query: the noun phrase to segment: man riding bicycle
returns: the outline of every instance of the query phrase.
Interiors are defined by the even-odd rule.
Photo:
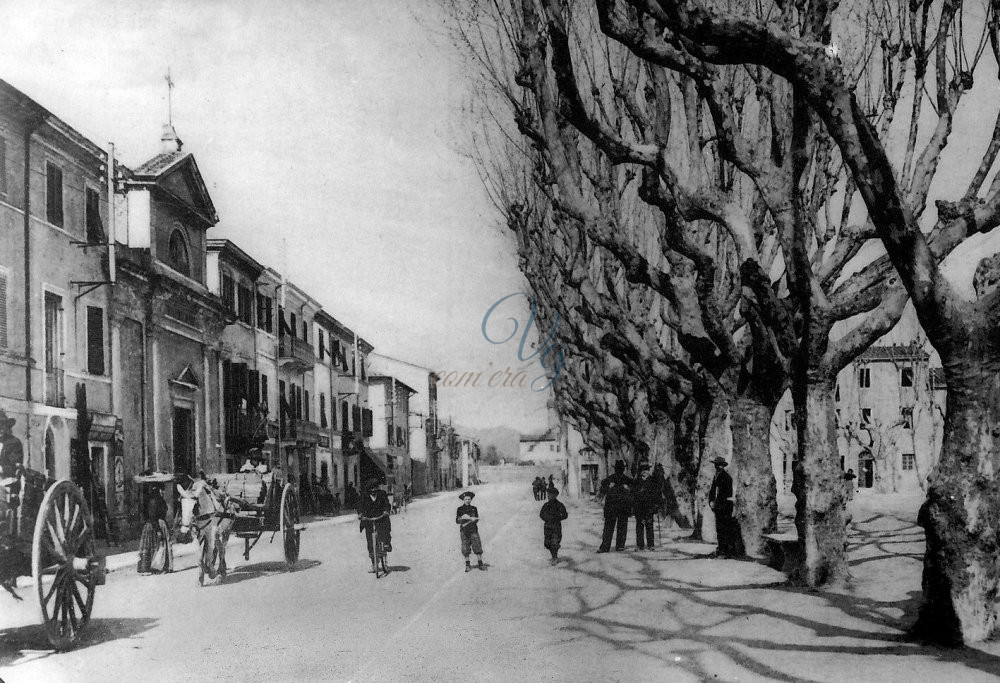
[[[379,488],[379,482],[375,479],[371,479],[364,483],[364,492],[358,500],[359,531],[365,531],[369,557],[374,560],[374,552],[372,536],[372,526],[377,532],[379,539],[383,542],[386,552],[391,552],[391,522],[389,517],[391,506],[387,494]]]

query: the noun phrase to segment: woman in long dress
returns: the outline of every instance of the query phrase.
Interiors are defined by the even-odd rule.
[[[145,508],[145,522],[140,540],[139,553],[137,571],[143,574],[156,573],[169,573],[173,567],[172,550],[169,531],[166,524],[167,510],[166,503],[162,495],[162,485],[154,484]]]

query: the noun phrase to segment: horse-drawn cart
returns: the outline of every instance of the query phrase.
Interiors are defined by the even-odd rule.
[[[251,550],[266,532],[271,534],[269,542],[273,541],[275,535],[281,535],[285,560],[289,569],[294,569],[299,557],[300,533],[305,527],[300,521],[298,496],[293,486],[285,481],[280,470],[266,473],[248,472],[208,475],[205,483],[198,481],[188,490],[180,494],[189,500],[196,500],[197,513],[183,508],[182,527],[191,526],[197,530],[201,544],[200,581],[204,585],[204,578],[214,579],[218,576],[224,579],[226,574],[225,546],[231,533],[244,540],[244,559],[249,560]]]
[[[0,584],[17,599],[21,599],[14,590],[17,576],[32,576],[46,634],[55,650],[66,650],[74,644],[89,621],[92,611],[96,586],[104,583],[105,570],[104,559],[95,553],[93,520],[81,490],[69,480],[52,481],[41,473],[23,468],[18,478],[0,486]]]

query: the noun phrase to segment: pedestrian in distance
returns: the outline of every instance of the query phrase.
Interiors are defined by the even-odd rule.
[[[626,465],[624,461],[618,460],[614,466],[614,473],[602,481],[600,494],[604,499],[604,526],[601,545],[597,552],[602,553],[609,552],[613,536],[615,538],[616,551],[623,551],[626,545],[628,529],[628,519],[630,514],[633,480],[625,474]]]
[[[745,553],[739,528],[734,515],[733,481],[725,469],[729,463],[723,458],[717,457],[712,461],[716,469],[716,473],[711,485],[709,493],[709,505],[715,515],[716,530],[718,542],[716,557],[733,558],[742,557]]]
[[[547,490],[547,501],[542,507],[539,515],[543,522],[543,530],[544,546],[551,554],[550,565],[558,564],[558,552],[561,544],[562,532],[561,522],[568,518],[568,513],[564,505],[557,498],[560,491],[552,485]]]
[[[634,509],[636,532],[636,541],[638,550],[654,550],[654,516],[662,503],[661,490],[658,482],[650,476],[650,469],[648,464],[642,464],[639,470],[639,479],[635,482],[634,503]]]
[[[845,485],[847,497],[847,500],[852,500],[855,492],[855,481],[858,477],[850,467],[844,475]]]
[[[471,572],[470,553],[475,553],[477,557],[477,567],[481,570],[487,570],[482,558],[483,550],[478,529],[479,514],[477,508],[470,503],[476,494],[470,491],[465,491],[459,496],[463,503],[456,511],[456,523],[460,525],[460,548],[465,561],[465,572]]]

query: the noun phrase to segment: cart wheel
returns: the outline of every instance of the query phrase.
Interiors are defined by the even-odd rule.
[[[290,571],[294,568],[299,556],[300,538],[300,531],[294,528],[299,522],[299,509],[297,497],[291,484],[286,484],[283,490],[281,501],[280,531],[282,532],[284,544],[284,555]]]
[[[56,650],[64,650],[72,646],[90,619],[99,572],[99,562],[95,554],[93,534],[93,521],[81,491],[70,481],[60,480],[47,491],[41,503],[35,525],[32,548],[32,574],[38,596],[43,622],[49,641]]]

